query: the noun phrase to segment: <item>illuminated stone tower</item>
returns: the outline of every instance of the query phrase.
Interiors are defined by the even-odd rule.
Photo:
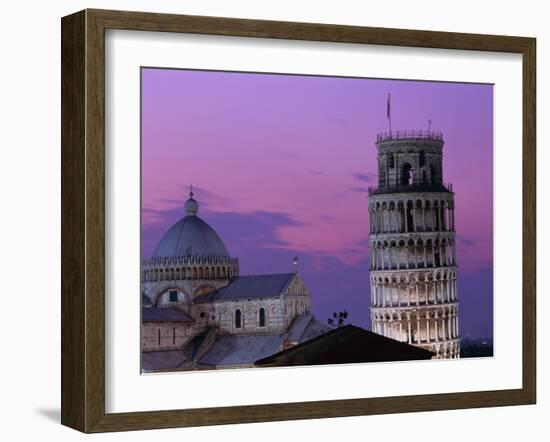
[[[454,196],[451,184],[443,184],[443,138],[441,133],[429,131],[391,131],[378,135],[376,143],[378,164],[378,186],[369,189],[370,251],[371,318],[373,331],[384,336],[431,350],[440,358],[458,358],[460,353],[460,342],[458,322],[458,305],[456,275]]]

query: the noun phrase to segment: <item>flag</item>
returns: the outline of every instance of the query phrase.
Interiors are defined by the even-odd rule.
[[[388,94],[387,103],[387,119],[390,119],[391,111],[391,94]]]

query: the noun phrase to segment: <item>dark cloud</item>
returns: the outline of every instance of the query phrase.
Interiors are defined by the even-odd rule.
[[[351,173],[351,176],[355,179],[362,182],[372,184],[376,183],[377,177],[375,173]]]

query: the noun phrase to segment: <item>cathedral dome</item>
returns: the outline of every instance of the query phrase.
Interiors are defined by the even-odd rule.
[[[213,228],[200,218],[197,215],[199,204],[193,197],[193,192],[190,192],[190,197],[185,204],[186,215],[170,228],[162,237],[153,254],[153,258],[194,257],[199,257],[203,258],[212,257],[229,257],[228,251],[220,237]]]

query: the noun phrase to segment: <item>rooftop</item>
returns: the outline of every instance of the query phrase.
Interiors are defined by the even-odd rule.
[[[434,131],[410,130],[398,130],[394,131],[382,132],[377,134],[377,138],[376,142],[381,142],[394,140],[411,139],[435,140],[439,141],[443,141],[443,133]]]
[[[217,335],[214,341],[209,345],[204,353],[197,357],[197,351],[205,339],[206,332],[193,338],[178,350],[142,352],[142,369],[146,371],[181,370],[197,369],[216,367],[220,368],[227,367],[251,366],[259,359],[265,358],[278,352],[284,347],[285,343],[302,343],[330,330],[328,326],[319,322],[311,314],[299,315],[290,327],[287,333],[278,333],[274,334],[264,333],[259,334]]]
[[[161,308],[151,307],[142,307],[142,321],[147,322],[161,322],[165,321],[172,322],[191,322],[194,320],[184,312],[176,308],[172,307]]]
[[[373,362],[382,362],[416,360],[430,359],[435,355],[430,351],[388,338],[352,325],[347,325],[320,335],[288,349],[256,361],[255,366],[289,366]]]
[[[276,297],[280,296],[287,288],[296,274],[294,273],[282,273],[280,274],[267,274],[240,276],[234,279],[226,286],[214,291],[198,297],[195,301],[199,303],[205,302],[225,300],[252,299]]]

